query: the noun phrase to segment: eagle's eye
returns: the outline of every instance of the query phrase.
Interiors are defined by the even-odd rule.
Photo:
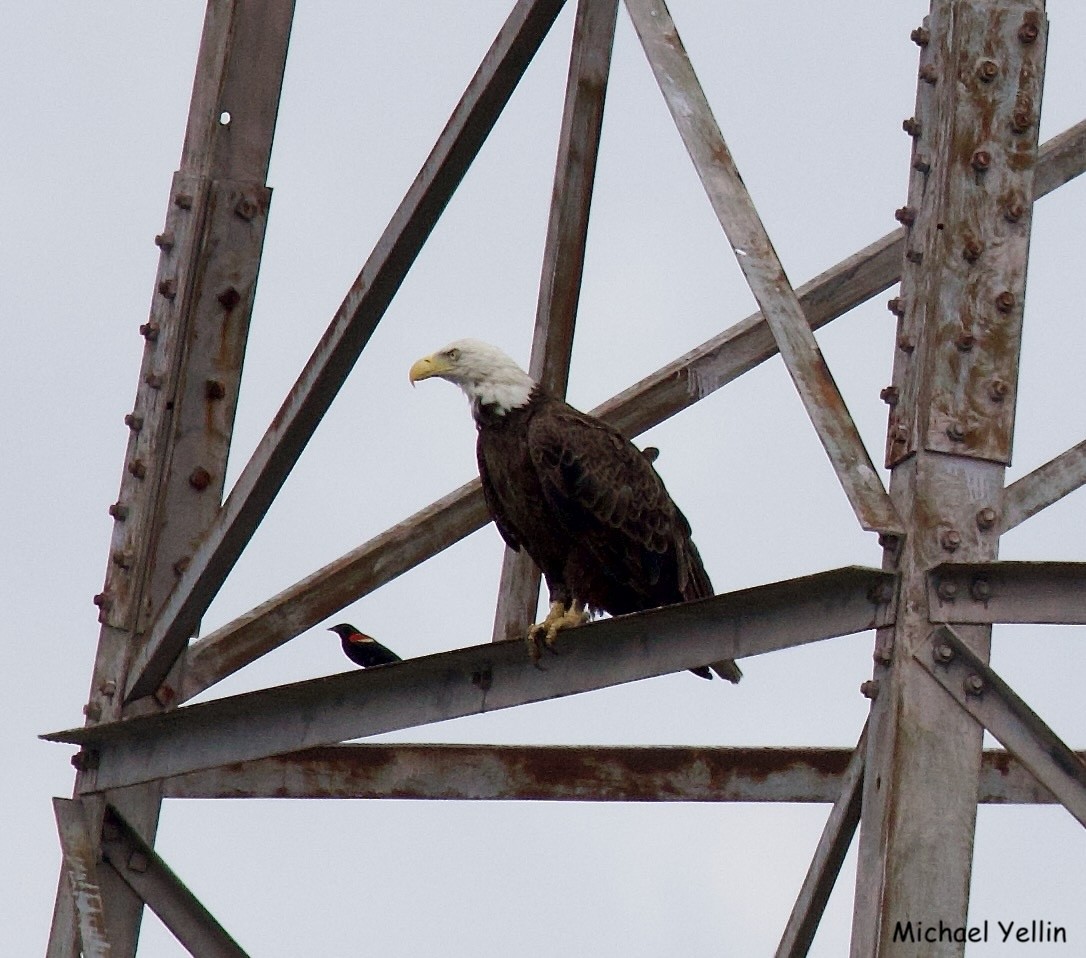
[[[451,361],[454,362],[458,361],[461,355],[461,351],[457,348],[453,347],[445,351],[444,356]]]

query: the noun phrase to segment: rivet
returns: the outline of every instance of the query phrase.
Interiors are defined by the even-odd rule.
[[[205,385],[205,395],[208,400],[220,400],[225,397],[226,393],[224,384],[220,380],[208,379]]]
[[[963,686],[967,695],[979,696],[985,691],[986,685],[984,678],[980,674],[972,673],[964,681]]]
[[[913,169],[925,174],[929,173],[931,169],[930,162],[925,155],[917,154],[914,158],[912,164]]]
[[[971,161],[971,165],[974,170],[978,172],[983,172],[987,171],[991,163],[991,155],[989,151],[985,150],[976,150],[972,156]]]
[[[169,300],[175,299],[177,291],[177,283],[176,279],[172,277],[168,277],[159,282],[157,288],[159,293],[165,298]]]
[[[940,581],[937,588],[937,592],[940,598],[946,601],[953,601],[957,595],[958,587],[954,581],[945,579]]]
[[[959,531],[952,529],[948,529],[942,533],[940,540],[940,544],[945,551],[951,552],[955,551],[961,546],[962,538]]]
[[[990,382],[988,391],[990,399],[994,402],[1003,402],[1009,391],[1009,386],[1005,381],[997,379]]]
[[[139,873],[143,873],[147,871],[149,867],[149,861],[146,855],[142,852],[137,850],[131,853],[127,861],[127,868],[132,871]]]
[[[963,245],[962,255],[966,261],[972,263],[977,261],[984,249],[980,241],[974,237],[967,237]]]
[[[235,214],[242,219],[247,221],[251,221],[257,213],[257,204],[249,197],[243,196],[237,202],[234,208]]]
[[[163,384],[163,377],[159,374],[153,371],[147,374],[144,378],[144,382],[152,389],[157,390],[161,388]]]
[[[111,561],[122,569],[127,569],[131,567],[133,560],[133,555],[131,550],[120,549],[112,552],[111,557]]]
[[[873,700],[877,698],[880,690],[880,684],[879,680],[873,679],[863,682],[860,686],[860,693],[866,698]]]
[[[1037,40],[1039,33],[1039,25],[1037,21],[1037,15],[1031,12],[1026,14],[1024,20],[1017,33],[1018,39],[1024,44],[1031,44]]]
[[[933,657],[938,663],[946,664],[952,661],[955,655],[954,650],[948,643],[940,643],[933,648]]]
[[[160,327],[158,323],[152,322],[148,322],[140,325],[139,331],[142,336],[149,341],[155,341],[159,338]]]
[[[952,423],[946,427],[946,434],[953,442],[963,442],[965,438],[965,431],[959,423]]]
[[[959,351],[966,352],[971,351],[975,344],[975,338],[972,334],[966,333],[962,333],[957,338],[955,342],[956,347]]]
[[[988,580],[981,577],[974,579],[971,585],[971,594],[974,600],[981,602],[986,602],[991,598],[992,592],[991,586]]]
[[[117,687],[116,681],[112,679],[104,680],[99,687],[100,694],[107,698],[111,698],[115,695]]]
[[[906,206],[896,210],[894,215],[896,220],[909,228],[914,224],[916,217],[916,209],[912,207]]]
[[[193,204],[193,198],[191,194],[185,193],[178,193],[174,198],[174,202],[177,207],[187,210],[191,209]]]
[[[111,504],[108,508],[108,514],[118,521],[122,521],[126,520],[129,514],[129,507],[118,501]]]
[[[905,314],[905,309],[903,301],[901,297],[894,297],[887,301],[887,307],[891,313],[899,317],[903,317]]]
[[[892,407],[897,405],[899,400],[899,391],[897,387],[893,386],[886,386],[880,392],[880,398],[883,402]]]
[[[124,416],[124,422],[127,427],[134,432],[139,432],[143,424],[143,417],[133,413],[129,413]]]
[[[155,245],[167,252],[171,250],[175,244],[175,237],[171,230],[155,235],[154,241]]]
[[[921,137],[922,126],[919,120],[914,117],[909,117],[904,120],[902,124],[902,128],[910,137],[917,138]]]
[[[93,604],[102,610],[105,611],[112,607],[113,601],[111,594],[107,591],[104,591],[95,595],[92,600]]]
[[[1033,123],[1033,116],[1032,111],[1024,108],[1019,108],[1012,113],[1011,126],[1013,132],[1021,134],[1029,130]]]
[[[921,47],[927,46],[930,41],[930,31],[924,27],[920,27],[911,31],[910,38],[915,44]]]
[[[923,260],[923,254],[920,250],[911,249],[906,251],[905,256],[906,260],[917,265],[921,264]]]
[[[88,702],[82,708],[83,714],[92,722],[98,722],[101,717],[102,711],[102,707],[100,703],[94,702]]]
[[[995,304],[998,310],[1004,313],[1009,313],[1016,306],[1016,298],[1013,292],[1006,290],[996,296]]]
[[[938,76],[938,71],[934,64],[929,63],[922,66],[918,72],[919,79],[930,84],[936,83]]]
[[[205,467],[200,466],[193,470],[188,479],[189,484],[198,491],[202,491],[210,485],[211,479],[211,475]]]
[[[234,308],[241,300],[241,294],[233,287],[228,287],[218,294],[217,300],[225,309],[230,310]]]
[[[143,479],[146,475],[146,467],[142,460],[137,458],[132,460],[127,467],[129,472],[138,479]]]
[[[984,507],[976,513],[976,522],[979,529],[986,531],[994,527],[997,517],[996,511],[990,507]]]
[[[984,82],[991,82],[998,76],[999,70],[998,64],[994,60],[986,59],[979,64],[977,70],[977,75],[980,80]]]

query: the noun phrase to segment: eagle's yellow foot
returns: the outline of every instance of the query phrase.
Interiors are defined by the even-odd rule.
[[[543,621],[530,627],[526,637],[529,655],[533,662],[538,665],[544,646],[550,651],[556,653],[556,645],[557,633],[563,629],[575,627],[586,623],[590,617],[581,603],[574,602],[568,607],[561,602],[551,602],[549,612]]]

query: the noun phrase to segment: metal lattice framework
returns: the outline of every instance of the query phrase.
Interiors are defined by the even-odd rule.
[[[488,520],[478,481],[467,484],[212,633],[189,640],[342,384],[563,5],[562,0],[518,0],[426,161],[225,502],[223,480],[270,195],[265,185],[294,0],[209,0],[180,171],[173,182],[143,360],[104,590],[97,598],[102,626],[85,727],[45,737],[81,745],[74,799],[54,800],[64,861],[49,949],[51,958],[135,955],[144,904],[198,957],[245,954],[156,854],[153,845],[162,798],[214,796],[828,802],[833,807],[777,954],[805,955],[847,849],[859,825],[859,861],[852,950],[856,956],[904,954],[889,932],[893,915],[938,914],[949,924],[965,924],[977,802],[1060,802],[1086,826],[1086,762],[1058,739],[988,664],[992,623],[1086,623],[1086,564],[998,562],[999,536],[1086,482],[1086,441],[1008,486],[1003,477],[1011,452],[1032,203],[1086,170],[1086,121],[1037,147],[1047,27],[1042,0],[934,0],[929,18],[912,36],[921,49],[908,204],[897,213],[902,226],[795,291],[786,279],[662,0],[627,0],[625,5],[688,151],[760,310],[594,410],[630,436],[643,432],[779,352],[860,524],[880,536],[884,569],[845,568],[586,626],[563,637],[564,652],[545,673],[531,667],[519,642],[499,642],[178,708],[195,695],[482,526]],[[872,629],[875,635],[871,717],[855,749],[817,749],[340,745],[344,740],[537,701]],[[565,392],[618,0],[579,0],[530,369],[556,393]],[[881,484],[812,332],[899,281],[898,325],[886,452],[891,487]],[[539,578],[529,561],[507,553],[494,628],[495,641],[521,635],[536,610]],[[1007,751],[982,751],[985,728]],[[962,954],[958,943],[936,945],[931,954]],[[929,799],[932,775],[942,784],[938,806]]]

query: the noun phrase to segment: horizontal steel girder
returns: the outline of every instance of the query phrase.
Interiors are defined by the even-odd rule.
[[[595,623],[561,633],[558,656],[547,656],[544,670],[534,666],[520,641],[493,643],[422,657],[379,669],[350,672],[185,707],[169,714],[71,730],[44,736],[49,740],[77,743],[89,750],[82,763],[92,769],[86,789],[100,790],[435,722],[555,698],[705,665],[726,658],[741,658],[882,626],[890,619],[891,575],[876,569],[846,568]]]
[[[987,624],[994,623],[1086,624],[1086,563],[1005,561],[986,563],[948,563],[932,569],[927,576],[931,622]]]

